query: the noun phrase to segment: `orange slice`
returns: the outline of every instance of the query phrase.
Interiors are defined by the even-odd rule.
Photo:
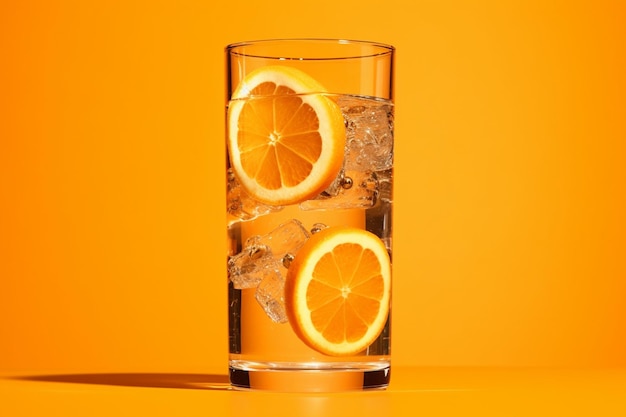
[[[322,353],[333,356],[353,355],[366,349],[382,332],[388,317],[391,288],[391,264],[387,250],[381,240],[373,234],[361,229],[342,226],[325,229],[313,235],[298,252],[288,270],[285,282],[285,305],[288,319],[294,331],[305,344]]]
[[[342,166],[345,142],[345,127],[342,114],[337,104],[324,94],[325,90],[318,82],[303,72],[294,68],[282,66],[266,66],[253,71],[246,76],[234,92],[228,110],[228,149],[232,167],[243,188],[255,199],[271,205],[288,205],[311,199],[328,187],[338,174]]]

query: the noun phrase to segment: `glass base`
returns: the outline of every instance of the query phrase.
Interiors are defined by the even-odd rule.
[[[384,389],[389,385],[390,377],[390,361],[359,363],[348,362],[342,363],[268,363],[231,360],[229,364],[229,374],[231,384],[234,388],[286,392],[330,392]]]

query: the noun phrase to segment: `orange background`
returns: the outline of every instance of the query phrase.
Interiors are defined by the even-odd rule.
[[[619,1],[427,1],[405,2],[360,0],[320,0],[314,3],[244,0],[235,3],[203,1],[24,1],[0,3],[0,370],[39,371],[200,371],[226,367],[227,343],[224,261],[224,47],[228,42],[273,37],[336,37],[374,40],[396,45],[396,195],[394,253],[393,360],[396,365],[439,366],[626,366],[626,32],[626,5]]]

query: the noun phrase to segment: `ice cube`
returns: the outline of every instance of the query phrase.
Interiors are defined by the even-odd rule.
[[[287,253],[295,254],[302,246],[310,236],[308,232],[304,227],[300,221],[296,219],[292,219],[280,225],[267,234],[259,237],[257,244],[266,246],[270,248],[275,260],[280,261]]]
[[[241,252],[228,258],[228,272],[229,278],[237,289],[254,288],[258,286],[264,278],[283,268],[304,244],[310,235],[299,220],[293,219],[280,225],[265,235],[254,235],[247,239]]]
[[[328,190],[324,192],[314,199],[305,201],[300,204],[300,208],[304,210],[333,209],[364,208],[372,207],[376,203],[378,191],[378,181],[375,173],[370,172],[352,171],[345,171],[342,175],[341,186],[336,189]]]
[[[233,171],[229,168],[227,172],[227,213],[234,218],[233,221],[244,220],[251,220],[266,214],[282,210],[283,206],[273,206],[262,203],[250,196],[243,188],[237,179]]]
[[[228,259],[228,275],[233,284],[236,289],[254,288],[261,282],[268,272],[274,269],[276,263],[269,247],[262,245],[250,245],[245,247],[241,252],[233,256]]]
[[[266,275],[256,288],[255,297],[257,301],[271,320],[278,323],[286,323],[288,320],[285,309],[284,302],[284,280],[279,271],[274,270]]]
[[[281,271],[286,270],[298,251],[310,236],[309,232],[304,228],[301,222],[295,218],[280,225],[265,235],[254,235],[247,239],[241,252],[229,258],[228,263],[228,276],[236,289],[256,288],[255,297],[270,319],[278,323],[285,323],[287,319],[284,306],[284,279]]]
[[[393,200],[393,190],[392,188],[393,172],[392,168],[387,170],[377,172],[378,186],[378,198],[381,202],[386,203],[391,203]]]
[[[346,124],[346,143],[345,170],[376,171],[391,169],[393,162],[393,107],[390,103],[376,100],[370,100],[354,97],[344,97],[339,100],[339,104],[342,108]]]

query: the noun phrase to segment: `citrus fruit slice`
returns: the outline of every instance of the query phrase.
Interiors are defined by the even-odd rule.
[[[329,186],[338,174],[342,166],[345,143],[345,127],[340,107],[326,95],[324,89],[318,82],[302,71],[287,66],[266,66],[250,72],[241,82],[234,92],[228,110],[228,146],[230,161],[235,174],[246,191],[257,200],[272,205],[287,205],[313,198]]]
[[[336,356],[352,355],[365,350],[379,335],[387,322],[391,289],[391,265],[387,250],[381,240],[373,234],[361,229],[343,226],[326,228],[313,235],[298,252],[287,272],[285,283],[285,305],[289,322],[300,339],[314,349],[327,355]]]

